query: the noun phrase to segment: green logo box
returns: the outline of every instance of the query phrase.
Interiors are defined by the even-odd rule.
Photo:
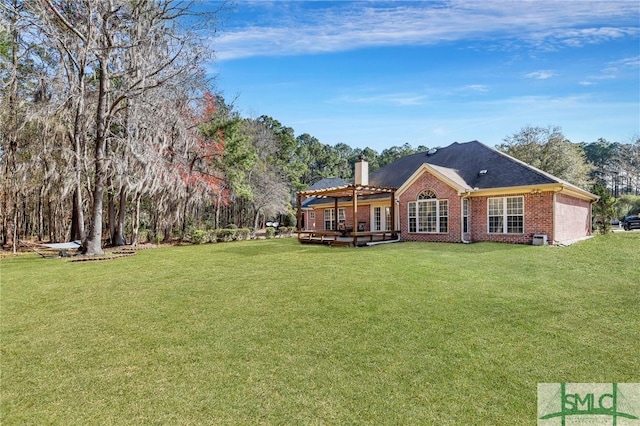
[[[640,426],[640,383],[538,383],[538,404],[537,417],[539,426],[584,426],[589,425]]]

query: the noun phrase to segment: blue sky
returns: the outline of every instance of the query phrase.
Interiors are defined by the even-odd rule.
[[[326,144],[345,143],[354,148],[370,147],[378,151],[406,143],[436,147],[475,139],[492,146],[526,126],[560,126],[568,139],[574,142],[591,142],[600,138],[627,143],[640,133],[640,1],[499,1],[329,1],[236,1],[220,15],[219,31],[208,40],[217,57],[210,68],[218,89],[246,117],[267,115],[294,129],[296,136],[306,132]]]

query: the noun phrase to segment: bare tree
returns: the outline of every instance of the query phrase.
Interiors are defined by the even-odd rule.
[[[587,189],[590,185],[589,174],[591,167],[586,161],[586,157],[582,147],[567,140],[559,126],[538,127],[526,126],[518,132],[504,138],[504,143],[498,146],[500,150],[531,165],[580,187]]]
[[[290,183],[285,176],[285,171],[278,163],[279,141],[274,131],[273,127],[269,126],[269,122],[261,118],[257,120],[245,120],[246,131],[252,146],[256,153],[256,163],[252,168],[249,174],[249,184],[251,189],[249,201],[253,211],[253,227],[258,228],[260,224],[260,217],[273,218],[282,213],[286,213],[290,203],[291,194]]]
[[[75,70],[78,98],[76,108],[78,120],[84,116],[82,92],[86,93],[93,106],[93,121],[90,132],[80,132],[72,137],[76,146],[90,133],[92,150],[90,160],[93,169],[90,175],[91,197],[89,223],[89,231],[83,244],[85,254],[102,254],[103,204],[109,178],[116,170],[110,166],[121,159],[113,156],[114,149],[132,141],[130,136],[133,126],[127,113],[137,99],[141,99],[145,93],[156,90],[186,75],[200,75],[198,66],[202,53],[193,35],[180,29],[176,22],[191,13],[191,3],[168,0],[155,1],[93,0],[79,0],[75,2],[55,3],[51,0],[43,0],[44,7],[38,10],[49,31],[60,44],[62,51],[67,52]],[[117,184],[121,210],[119,222],[123,222],[127,191],[121,179]],[[94,83],[90,90],[83,86],[85,80],[84,76],[91,76]],[[120,119],[120,127],[116,126]]]
[[[2,244],[12,241],[14,252],[22,230],[29,229],[36,223],[28,210],[31,199],[39,206],[36,188],[39,184],[32,176],[44,154],[42,150],[35,146],[35,139],[40,140],[41,133],[35,130],[44,125],[44,132],[54,126],[44,123],[46,114],[40,114],[42,105],[46,104],[49,96],[48,88],[45,82],[43,56],[39,55],[42,38],[34,24],[36,20],[27,7],[28,2],[12,0],[0,4],[0,78],[2,82],[0,93],[0,164],[2,164],[3,195],[0,211],[2,218]]]

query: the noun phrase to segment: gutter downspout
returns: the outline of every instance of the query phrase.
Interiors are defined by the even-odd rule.
[[[556,209],[557,199],[557,195],[558,191],[554,191],[553,193],[552,202],[552,216],[553,214],[552,229],[551,244],[555,244],[556,238],[556,232],[557,214]]]

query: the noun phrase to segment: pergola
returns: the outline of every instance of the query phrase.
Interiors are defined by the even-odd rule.
[[[316,198],[333,199],[336,215],[336,219],[334,223],[334,232],[338,232],[338,223],[337,216],[339,200],[351,198],[352,203],[353,221],[353,231],[348,235],[353,238],[353,244],[356,245],[359,236],[373,236],[377,232],[360,231],[357,229],[358,207],[358,197],[386,194],[389,196],[390,214],[390,220],[393,228],[395,225],[395,208],[394,208],[396,188],[356,184],[348,184],[334,187],[312,190],[301,191],[297,193],[297,228],[298,232],[302,232],[301,226],[302,222],[302,202],[305,198],[312,197]],[[379,233],[384,237],[384,232]],[[392,230],[385,233],[391,232],[396,233]]]

